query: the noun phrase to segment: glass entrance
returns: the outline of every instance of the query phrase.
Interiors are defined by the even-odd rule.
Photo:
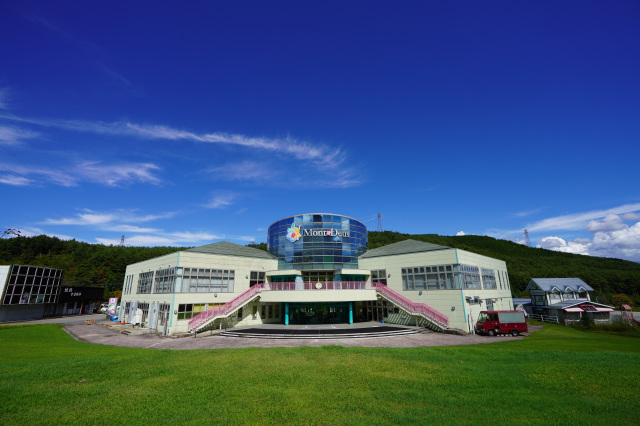
[[[330,281],[334,281],[334,271],[307,271],[309,272],[303,271],[303,278],[304,282],[308,282],[312,283]]]
[[[289,307],[290,317],[290,324],[324,324],[349,323],[349,309],[348,302],[335,302],[333,303],[291,303]]]

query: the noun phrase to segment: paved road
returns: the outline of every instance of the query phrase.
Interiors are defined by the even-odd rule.
[[[92,314],[76,315],[60,317],[47,318],[43,319],[22,321],[0,322],[0,325],[23,324],[62,324],[66,325],[83,324],[85,319],[95,319],[96,322],[106,320],[106,314],[102,313],[98,314]]]
[[[237,338],[203,334],[196,338],[191,337],[179,338],[164,338],[154,334],[136,335],[124,335],[102,325],[69,325],[64,329],[77,339],[89,343],[124,347],[179,350],[239,348],[259,347],[257,348],[276,347],[320,346],[331,345],[353,347],[390,347],[394,348],[427,347],[457,345],[470,345],[520,340],[527,335],[518,337],[506,336],[490,337],[473,335],[461,336],[431,332],[419,334],[369,338],[335,339],[269,339]],[[542,327],[530,327],[530,333],[536,330]]]

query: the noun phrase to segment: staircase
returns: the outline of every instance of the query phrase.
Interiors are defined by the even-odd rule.
[[[188,327],[188,332],[196,332],[216,320],[216,319],[229,317],[234,312],[243,306],[259,297],[264,284],[258,284],[251,287],[247,290],[223,305],[210,310],[205,311],[193,317],[189,320]]]
[[[389,288],[384,284],[377,282],[371,283],[375,288],[378,295],[396,305],[411,315],[414,315],[426,321],[425,326],[435,331],[443,331],[449,327],[449,322],[448,317],[434,309],[423,303],[415,303],[411,301],[397,292]]]

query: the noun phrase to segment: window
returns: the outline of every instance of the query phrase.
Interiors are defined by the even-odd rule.
[[[260,284],[265,282],[265,272],[255,271],[251,271],[250,274],[250,287],[252,287],[258,284]]]
[[[129,275],[125,277],[125,283],[123,287],[123,294],[130,294],[132,289],[133,275]]]
[[[176,276],[176,282],[181,282],[181,292],[186,293],[207,292],[211,293],[226,292],[234,292],[235,270],[224,270],[199,268],[184,268],[181,276]]]
[[[387,285],[387,274],[385,269],[381,270],[372,270],[371,273],[371,281],[374,282],[378,282]]]
[[[62,286],[62,281],[64,274],[63,270],[40,267],[30,267],[22,265],[13,265],[9,273],[4,298],[0,300],[1,304],[13,305],[18,304],[26,304],[57,303],[59,294]]]
[[[482,275],[482,280],[484,287],[484,289],[495,289],[497,288],[495,275],[494,270],[490,269],[483,268],[481,269]]]
[[[157,270],[155,274],[155,280],[154,293],[172,293],[175,279],[175,268],[169,268],[165,269]]]
[[[150,294],[151,290],[154,272],[150,271],[139,274],[137,289],[137,294]]]
[[[189,319],[199,314],[205,310],[205,304],[178,304],[178,320]]]
[[[455,281],[454,265],[439,265],[435,266],[426,266],[401,268],[402,281],[403,285],[403,290],[441,290],[458,288],[454,285]]]

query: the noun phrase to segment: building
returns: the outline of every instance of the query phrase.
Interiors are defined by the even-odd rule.
[[[54,315],[62,287],[64,271],[60,269],[23,265],[0,265],[0,322],[30,319],[37,319]]]
[[[542,315],[557,318],[559,323],[567,325],[580,322],[582,314],[586,313],[596,324],[611,323],[610,313],[614,311],[613,307],[591,301],[590,293],[595,290],[578,278],[532,278],[525,290],[531,295],[531,303],[522,305],[529,315]]]
[[[140,322],[142,326],[171,334],[228,326],[273,323],[291,324],[346,323],[365,321],[381,321],[400,324],[422,325],[437,330],[455,328],[471,332],[479,311],[487,309],[513,309],[506,262],[462,250],[411,240],[404,241],[367,251],[367,230],[363,223],[347,216],[332,214],[314,213],[291,216],[275,222],[269,227],[267,236],[268,252],[227,242],[220,242],[173,253],[127,266],[120,315],[127,322]]]

